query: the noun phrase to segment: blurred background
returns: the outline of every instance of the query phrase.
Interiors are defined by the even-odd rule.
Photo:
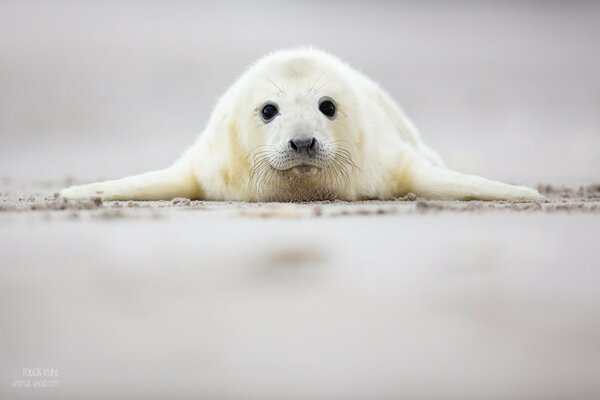
[[[249,63],[276,49],[310,44],[336,54],[380,83],[397,100],[420,129],[424,139],[439,151],[451,167],[497,179],[531,185],[542,182],[576,185],[597,181],[600,170],[600,50],[600,1],[392,1],[388,2],[258,1],[204,2],[182,1],[1,1],[0,6],[0,178],[52,180],[70,176],[78,180],[118,177],[168,165],[202,132],[214,103]]]

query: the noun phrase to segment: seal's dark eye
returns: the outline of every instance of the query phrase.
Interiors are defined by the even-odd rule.
[[[327,98],[324,98],[320,101],[319,106],[319,110],[326,116],[330,118],[334,117],[336,112],[336,107],[334,103],[331,99]]]
[[[269,122],[277,115],[279,111],[278,110],[277,105],[270,103],[265,105],[264,105],[261,111],[261,116],[264,122]]]

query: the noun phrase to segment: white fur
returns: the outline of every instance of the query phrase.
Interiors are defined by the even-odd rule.
[[[151,200],[184,197],[214,200],[267,201],[275,200],[286,201],[329,199],[357,200],[364,199],[392,199],[412,192],[421,197],[434,199],[529,200],[542,198],[535,190],[501,183],[448,170],[438,155],[422,142],[416,129],[390,97],[370,79],[333,56],[315,49],[299,49],[279,52],[264,57],[249,68],[227,91],[218,102],[204,131],[196,142],[180,159],[167,169],[118,180],[73,187],[63,190],[63,197],[74,199],[98,196],[107,200]],[[291,138],[313,138],[318,139],[318,150],[311,158],[290,152],[288,143]],[[337,102],[337,114],[332,120],[319,111],[319,100],[326,96]],[[272,121],[265,123],[260,116],[260,111],[265,102],[275,102],[280,112]]]

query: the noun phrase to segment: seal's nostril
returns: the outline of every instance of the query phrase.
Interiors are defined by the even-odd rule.
[[[301,153],[304,152],[308,153],[309,155],[316,150],[317,146],[317,139],[313,137],[309,139],[297,139],[299,138],[292,139],[288,142],[290,149],[293,151]]]

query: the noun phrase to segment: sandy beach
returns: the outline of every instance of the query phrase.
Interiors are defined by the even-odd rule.
[[[6,398],[194,398],[294,398],[396,398],[399,394],[420,398],[593,398],[600,389],[597,378],[599,315],[600,187],[572,190],[544,187],[548,202],[535,203],[426,201],[412,198],[395,201],[259,204],[193,201],[135,202],[67,201],[53,194],[51,183],[25,193],[5,189],[0,202],[3,266],[1,270],[2,376],[10,382],[31,378],[21,376],[21,366],[52,366],[60,371],[59,388],[34,389],[3,387]]]

